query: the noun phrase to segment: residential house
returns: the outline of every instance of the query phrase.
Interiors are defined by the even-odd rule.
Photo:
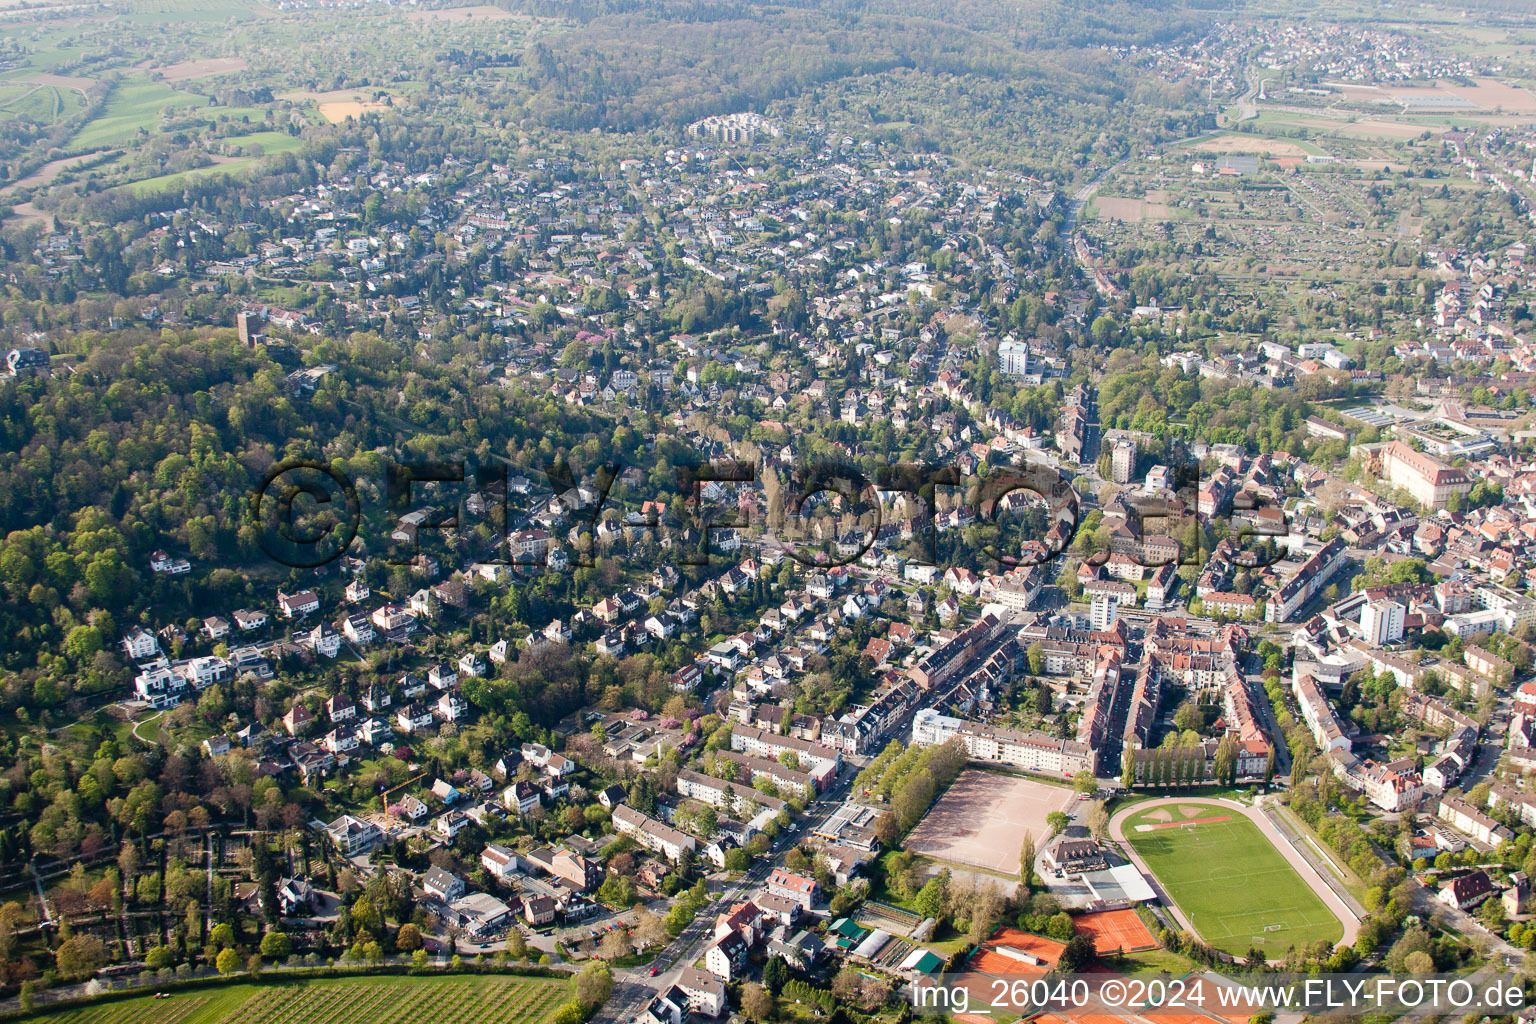
[[[549,924],[555,920],[557,906],[555,900],[548,896],[540,895],[523,895],[521,899],[522,909],[525,920],[532,926],[537,927]]]
[[[1475,907],[1493,895],[1494,889],[1491,879],[1481,869],[1451,880],[1441,885],[1439,891],[1439,897],[1445,904],[1456,909],[1465,911]]]
[[[811,910],[819,893],[819,886],[814,878],[795,874],[781,868],[775,868],[769,877],[766,886],[768,892],[772,895],[797,902],[805,911]]]
[[[465,881],[456,875],[438,866],[430,867],[423,877],[422,885],[425,892],[430,896],[443,902],[450,902],[464,896],[466,889]]]
[[[732,931],[714,941],[706,950],[704,956],[705,969],[723,981],[728,982],[741,978],[747,970],[749,949],[746,939],[738,932]]]
[[[728,1008],[728,1004],[725,986],[718,976],[690,966],[683,969],[676,983],[688,999],[689,1007],[693,1012],[712,1017],[720,1017]]]
[[[384,839],[382,829],[370,822],[348,815],[343,815],[325,828],[341,855],[349,857],[369,852]]]
[[[493,876],[503,880],[520,871],[521,862],[514,850],[497,844],[488,844],[482,852],[480,859],[482,866]]]
[[[286,618],[299,618],[319,610],[319,598],[313,591],[304,591],[293,594],[286,594],[280,591],[277,594],[277,601],[280,613]]]

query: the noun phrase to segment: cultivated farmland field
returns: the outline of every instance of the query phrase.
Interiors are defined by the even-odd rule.
[[[573,996],[571,983],[557,979],[498,976],[453,976],[445,977],[366,977],[232,985],[187,991],[157,1001],[152,995],[37,1015],[30,1019],[49,1024],[415,1024],[426,1020],[438,1024],[541,1024]]]
[[[1343,933],[1339,921],[1256,826],[1238,814],[1203,804],[1152,810],[1133,816],[1125,825],[1126,837],[1168,894],[1209,944],[1240,957],[1255,947],[1271,958],[1279,957],[1290,945],[1301,946],[1320,940],[1337,941]]]

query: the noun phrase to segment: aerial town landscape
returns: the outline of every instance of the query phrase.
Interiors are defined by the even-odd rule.
[[[1520,0],[1398,4],[1046,0],[940,8],[920,1],[598,0],[29,0],[0,8],[0,506],[0,1019],[85,1024],[706,1024],[901,1024],[925,1014],[969,1024],[1287,1024],[1325,1013],[1253,993],[1274,978],[1458,978],[1511,1000],[1406,1010],[1423,1020],[1522,1021],[1536,946],[1536,10]],[[1406,1014],[1351,1002],[1333,1015],[1387,1021]],[[1169,1000],[1198,982],[1222,1000]]]

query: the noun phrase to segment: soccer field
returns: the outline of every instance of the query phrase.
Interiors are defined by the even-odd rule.
[[[1271,958],[1282,956],[1287,948],[1325,939],[1336,943],[1342,936],[1342,925],[1258,828],[1239,814],[1213,805],[1192,805],[1154,809],[1132,817],[1125,825],[1125,836],[1199,934],[1210,945],[1241,957],[1255,947]]]

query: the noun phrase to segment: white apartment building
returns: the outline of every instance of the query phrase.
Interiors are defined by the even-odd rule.
[[[957,737],[963,741],[972,760],[1000,764],[1028,771],[1069,777],[1084,769],[1096,772],[1097,762],[1095,749],[1072,740],[1062,740],[1043,734],[1004,729],[942,715],[930,707],[918,711],[914,718],[911,735],[913,744],[928,745],[943,743]]]
[[[1030,374],[1030,354],[1027,342],[1016,340],[1004,340],[997,346],[1001,372],[1007,376],[1016,378]]]
[[[1362,610],[1361,619],[1363,639],[1372,646],[1379,647],[1402,640],[1404,629],[1405,610],[1402,604],[1388,600],[1379,600],[1368,603]]]

